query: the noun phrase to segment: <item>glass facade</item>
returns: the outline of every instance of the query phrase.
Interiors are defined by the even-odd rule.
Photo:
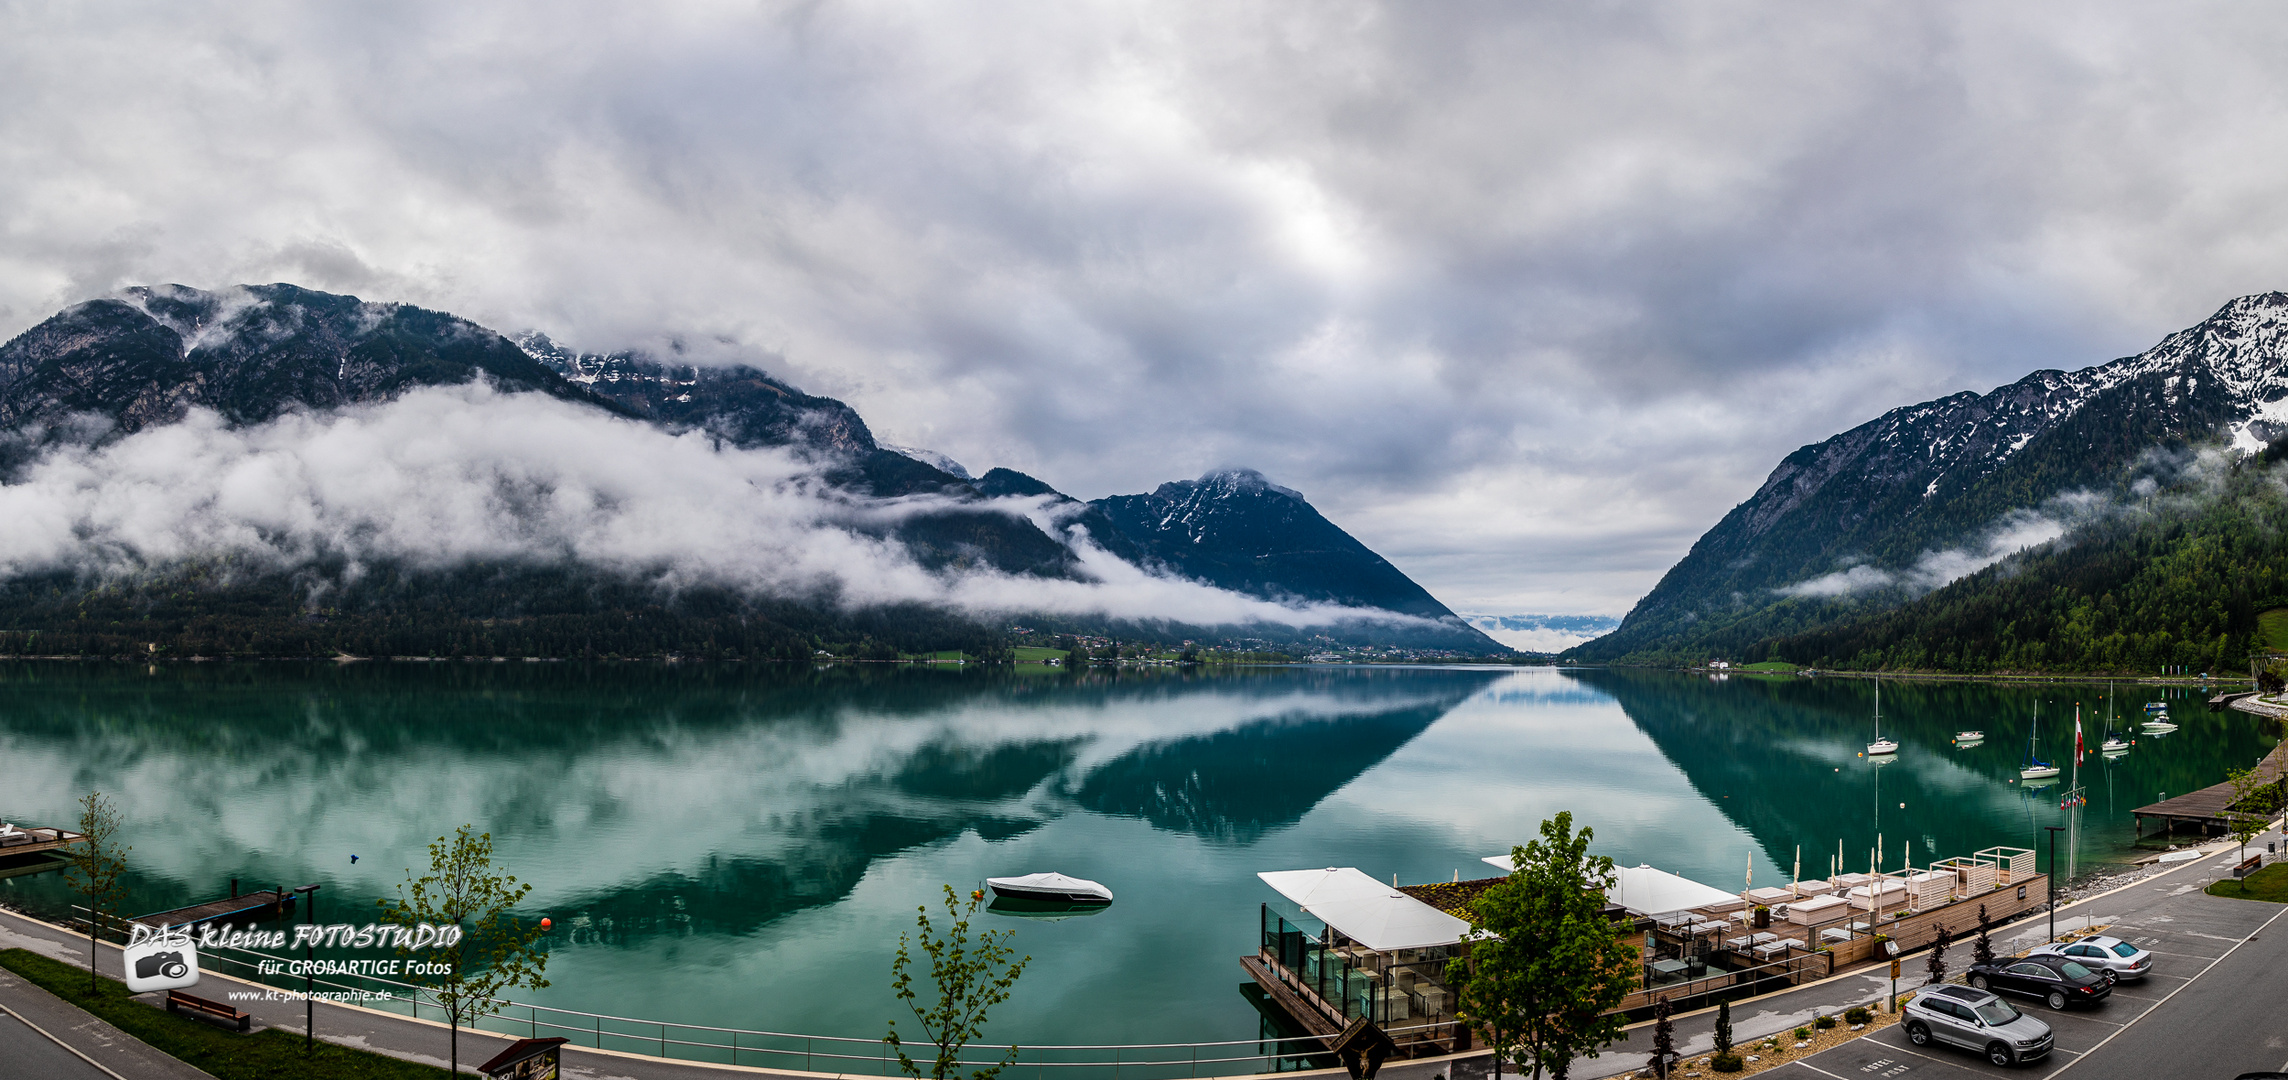
[[[1301,914],[1264,904],[1261,910],[1261,952],[1278,976],[1333,1019],[1346,1022],[1363,1016],[1385,1029],[1443,1023],[1451,1019],[1451,995],[1445,983],[1445,964],[1458,953],[1458,946],[1446,945],[1420,949],[1373,951],[1346,940],[1337,932]]]

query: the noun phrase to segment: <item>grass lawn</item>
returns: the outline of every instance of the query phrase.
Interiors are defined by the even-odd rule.
[[[1014,649],[1016,663],[1023,664],[1028,663],[1039,664],[1053,657],[1061,660],[1066,654],[1064,650],[1035,647],[1018,647]]]
[[[1739,671],[1767,673],[1791,673],[1798,670],[1797,666],[1783,661],[1766,661],[1761,663],[1739,665],[1732,670]]]
[[[0,965],[156,1048],[223,1080],[271,1080],[286,1076],[323,1076],[358,1080],[445,1079],[451,1074],[435,1068],[318,1041],[310,1052],[305,1054],[302,1035],[272,1029],[244,1035],[213,1022],[171,1014],[133,1000],[121,983],[107,978],[100,980],[96,991],[90,995],[86,969],[71,967],[25,949],[0,950]]]
[[[2263,645],[2275,651],[2288,651],[2288,608],[2267,611],[2259,614],[2257,638]]]
[[[2263,868],[2243,879],[2222,879],[2209,886],[2206,893],[2216,896],[2281,903],[2288,903],[2288,863],[2275,863]]]

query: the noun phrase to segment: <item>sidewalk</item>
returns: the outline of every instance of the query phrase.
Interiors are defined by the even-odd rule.
[[[0,970],[0,1061],[8,1075],[81,1080],[214,1080],[208,1074],[163,1053],[5,969]]]

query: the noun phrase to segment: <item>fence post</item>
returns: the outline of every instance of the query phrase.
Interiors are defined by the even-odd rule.
[[[600,1024],[601,1018],[600,1015],[594,1018],[596,1048],[601,1050],[601,1035]]]

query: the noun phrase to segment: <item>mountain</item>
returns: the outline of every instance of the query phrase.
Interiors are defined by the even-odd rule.
[[[1091,502],[1147,555],[1186,576],[1236,591],[1272,599],[1330,603],[1387,610],[1463,624],[1454,613],[1400,571],[1318,513],[1299,492],[1272,483],[1251,469],[1213,471],[1196,480],[1165,483],[1149,494],[1115,496]]]
[[[1094,583],[1109,570],[1088,547],[1135,566],[1279,599],[1333,599],[1394,612],[1448,616],[1441,604],[1283,488],[1284,515],[1253,516],[1233,546],[1162,555],[1107,512],[1005,468],[974,478],[941,454],[881,446],[856,410],[747,366],[704,367],[643,353],[582,354],[535,332],[512,339],[452,314],[275,284],[208,292],[177,285],[132,288],[61,312],[0,346],[0,484],[16,484],[61,449],[84,455],[207,409],[235,430],[288,416],[387,403],[417,389],[483,381],[505,395],[541,393],[603,416],[704,439],[717,450],[783,448],[809,464],[797,494],[825,520],[789,527],[831,531],[900,553],[939,576],[986,568],[1016,577]],[[309,525],[327,509],[320,498],[224,529],[240,543],[267,545],[261,559],[221,550],[104,540],[113,571],[88,570],[93,561],[0,557],[0,652],[89,652],[168,646],[218,653],[660,654],[804,656],[830,642],[875,651],[951,648],[990,653],[1000,632],[965,612],[918,602],[845,600],[853,592],[881,594],[870,580],[821,580],[800,595],[771,595],[623,564],[611,570],[562,558],[565,547],[509,541],[498,556],[447,564],[416,548],[394,558],[359,543],[370,522],[339,536]],[[522,475],[468,496],[509,513],[552,514],[550,481]],[[1366,636],[1379,643],[1410,635],[1451,648],[1502,651],[1467,627],[1380,628]],[[1152,619],[1161,632],[1208,638],[1241,628],[1302,639],[1297,627],[1194,628]],[[132,523],[166,532],[171,523],[148,515]],[[58,550],[69,553],[92,543],[65,535]],[[258,484],[233,494],[265,498],[275,489]]]
[[[2288,294],[2273,292],[2234,299],[2200,324],[2172,334],[2144,353],[2073,372],[2044,370],[1983,395],[1966,392],[1903,408],[1787,456],[1754,493],[1702,536],[1613,632],[1566,654],[1581,660],[1674,660],[1706,655],[1745,655],[1778,640],[1879,616],[2090,522],[2119,500],[2141,497],[2179,483],[2186,455],[2205,445],[2246,458],[2288,430]]]

